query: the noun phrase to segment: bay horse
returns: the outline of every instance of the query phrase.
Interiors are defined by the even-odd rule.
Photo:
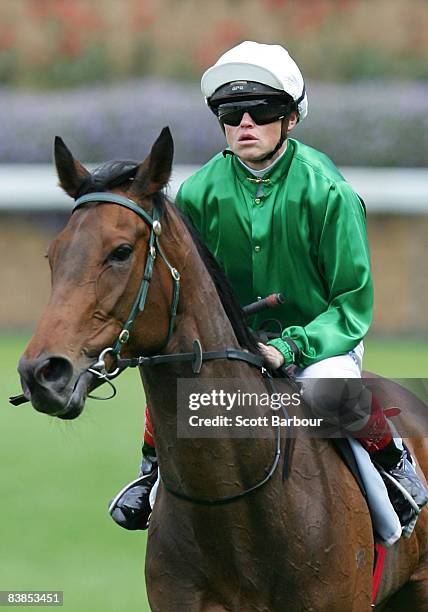
[[[112,368],[119,355],[124,360],[142,356],[140,371],[152,417],[162,478],[149,527],[145,570],[150,606],[157,612],[368,612],[371,608],[374,539],[367,505],[354,478],[329,440],[297,436],[292,453],[292,470],[285,483],[275,457],[283,456],[286,440],[270,435],[263,437],[193,439],[177,437],[177,380],[182,379],[237,379],[243,391],[266,392],[266,383],[260,371],[256,344],[218,266],[199,243],[175,207],[162,193],[170,177],[174,148],[170,132],[165,127],[143,163],[110,162],[91,174],[74,158],[61,139],[55,139],[55,161],[61,187],[78,203],[66,226],[49,247],[48,256],[52,277],[51,297],[19,364],[23,392],[37,410],[66,420],[78,417],[95,382],[99,364]],[[388,553],[376,611],[428,611],[427,538],[427,512],[422,511],[411,539],[401,539]],[[428,473],[427,447],[424,441],[408,439],[408,445]],[[239,358],[203,360],[208,352],[224,352],[226,346]],[[194,354],[193,361],[152,359],[157,355]],[[247,360],[242,355],[254,356],[254,364]],[[265,411],[256,407],[253,417]]]

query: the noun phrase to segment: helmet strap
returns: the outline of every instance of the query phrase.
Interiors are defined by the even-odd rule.
[[[285,118],[282,119],[281,128],[281,134],[279,139],[274,149],[261,158],[251,161],[259,163],[270,160],[279,150],[281,148],[287,137],[287,133],[284,129],[284,122]]]
[[[258,159],[251,161],[258,163],[260,163],[271,159],[279,150],[281,148],[287,137],[287,132],[285,128],[284,130],[285,125],[285,121],[288,117],[283,117],[281,124],[281,134],[279,139],[276,145],[273,150],[272,150],[262,157]],[[229,149],[225,149],[222,153],[224,158],[228,155],[236,155]],[[219,121],[223,133],[225,133],[225,129],[223,124]]]

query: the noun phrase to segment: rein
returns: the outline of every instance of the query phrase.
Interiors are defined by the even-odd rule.
[[[263,357],[244,351],[228,348],[221,351],[203,351],[200,342],[197,338],[193,343],[193,352],[161,355],[143,356],[132,358],[117,358],[116,369],[111,373],[106,371],[103,356],[114,349],[105,349],[101,354],[99,361],[95,365],[102,368],[100,372],[91,368],[90,371],[103,378],[115,389],[109,379],[115,377],[128,367],[149,366],[154,366],[168,363],[191,362],[193,373],[199,374],[204,361],[227,359],[244,361],[260,370],[263,377],[275,393],[272,377],[263,365],[264,361]],[[280,424],[275,429],[275,452],[273,460],[266,476],[249,488],[235,494],[218,498],[199,498],[190,496],[175,489],[162,480],[162,484],[169,493],[178,499],[202,506],[220,506],[239,500],[259,489],[271,479],[277,468],[281,454],[281,447]],[[289,464],[292,440],[287,437],[284,452],[283,480],[287,480],[289,473]],[[286,409],[282,405],[283,416],[288,417]]]
[[[180,492],[167,485],[162,478],[162,483],[165,489],[172,495],[178,499],[202,506],[218,506],[225,505],[243,498],[259,489],[269,482],[276,470],[280,459],[281,451],[281,445],[280,426],[278,425],[275,431],[275,454],[270,468],[265,477],[254,485],[245,490],[235,494],[226,496],[219,498],[196,498]],[[291,438],[286,438],[285,461],[289,455],[289,451],[291,443]],[[263,375],[266,379],[271,387],[274,388],[271,376],[264,370]],[[288,475],[286,462],[284,466],[283,476]],[[284,406],[282,406],[283,412],[286,414]]]
[[[193,352],[155,355],[151,356],[141,356],[133,358],[118,358],[116,367],[121,368],[143,366],[153,366],[166,363],[191,362],[193,373],[198,374],[200,373],[203,362],[221,359],[238,360],[246,362],[260,369],[263,369],[264,358],[259,355],[255,355],[246,351],[230,348],[218,351],[203,351],[200,342],[197,338],[193,343]]]

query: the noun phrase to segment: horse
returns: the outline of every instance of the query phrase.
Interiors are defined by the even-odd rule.
[[[355,480],[330,440],[297,434],[291,452],[284,436],[269,427],[266,436],[177,437],[177,397],[179,381],[239,380],[240,389],[260,393],[267,391],[257,344],[242,317],[242,311],[220,269],[173,203],[164,194],[172,169],[173,143],[169,129],[164,127],[144,162],[109,162],[91,174],[72,154],[60,138],[55,139],[55,162],[61,188],[78,203],[67,224],[47,250],[52,278],[51,296],[18,366],[24,394],[36,410],[63,419],[75,419],[83,411],[86,398],[103,377],[120,374],[120,364],[138,364],[155,431],[161,479],[149,527],[145,571],[150,608],[157,612],[367,612],[372,609],[371,596],[375,541],[367,504]],[[416,612],[428,611],[428,513],[422,511],[411,539],[401,539],[388,553],[376,610],[395,612],[409,608]],[[411,439],[406,442],[428,474],[428,450],[424,441]],[[284,481],[278,459],[289,452],[289,477]],[[265,415],[265,408],[255,406],[251,416]]]

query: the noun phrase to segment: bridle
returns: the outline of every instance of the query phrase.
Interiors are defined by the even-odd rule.
[[[180,290],[180,275],[176,268],[171,265],[161,247],[159,243],[159,237],[162,232],[162,227],[160,222],[161,212],[155,201],[153,208],[153,216],[149,215],[146,211],[131,199],[109,192],[94,192],[80,197],[76,200],[72,213],[87,203],[100,202],[122,206],[136,213],[150,228],[147,257],[141,283],[129,315],[122,329],[112,347],[105,348],[100,354],[97,363],[92,366],[91,370],[96,370],[101,367],[105,367],[105,355],[110,354],[115,358],[120,357],[120,350],[129,339],[132,326],[137,315],[144,311],[149,288],[153,273],[154,263],[158,253],[169,270],[173,281],[173,292],[170,309],[167,337],[162,345],[162,348],[168,344],[172,334],[178,306]],[[114,378],[119,372],[121,368],[117,367],[113,372],[104,372],[105,378]]]
[[[155,259],[158,253],[165,263],[171,274],[173,281],[173,292],[170,309],[168,331],[167,336],[161,348],[167,345],[173,332],[180,292],[180,275],[176,268],[171,265],[161,247],[159,241],[159,237],[162,232],[160,207],[154,202],[152,216],[131,199],[111,192],[94,192],[78,198],[73,209],[73,213],[86,203],[100,202],[122,206],[136,213],[150,228],[147,258],[141,283],[129,315],[122,329],[113,345],[102,350],[97,361],[88,370],[98,376],[107,380],[116,377],[125,367],[151,366],[174,362],[192,362],[192,369],[195,374],[199,374],[203,362],[218,359],[224,359],[244,361],[264,371],[263,365],[264,361],[263,357],[239,349],[229,348],[219,351],[203,351],[199,340],[194,340],[192,353],[161,354],[157,355],[144,355],[133,358],[122,358],[120,354],[121,348],[129,339],[132,326],[137,315],[144,311],[148,292],[153,273]],[[112,371],[106,371],[105,356],[110,353],[116,362],[116,368]]]
[[[119,205],[136,213],[150,228],[147,257],[141,282],[131,310],[123,327],[113,345],[102,350],[96,362],[84,371],[80,376],[89,372],[102,383],[108,382],[114,391],[113,395],[105,398],[90,396],[94,399],[111,399],[116,391],[110,380],[116,377],[127,367],[150,366],[174,362],[191,362],[193,372],[198,375],[204,361],[223,359],[243,361],[258,369],[269,386],[274,391],[272,376],[265,368],[263,357],[240,349],[228,348],[218,351],[203,351],[199,339],[193,340],[193,352],[169,354],[147,355],[131,358],[121,358],[120,353],[121,349],[128,340],[136,316],[144,310],[157,254],[161,257],[169,270],[173,281],[173,292],[171,301],[167,336],[162,347],[167,345],[173,333],[180,292],[180,273],[169,262],[159,243],[159,237],[162,232],[160,208],[154,200],[152,216],[131,199],[111,192],[94,192],[77,198],[72,213],[86,204],[96,202]],[[260,488],[270,480],[277,468],[281,452],[280,425],[276,427],[275,444],[275,454],[267,474],[255,485],[237,494],[215,499],[203,499],[191,497],[172,488],[164,482],[165,489],[177,498],[200,505],[223,505],[242,498]],[[116,360],[114,371],[107,371],[105,359],[109,353]],[[290,438],[287,439],[283,477],[288,477],[287,458],[290,452]],[[17,405],[28,401],[24,396],[20,395],[9,399],[12,404]],[[282,407],[285,417],[287,414],[284,407]]]

